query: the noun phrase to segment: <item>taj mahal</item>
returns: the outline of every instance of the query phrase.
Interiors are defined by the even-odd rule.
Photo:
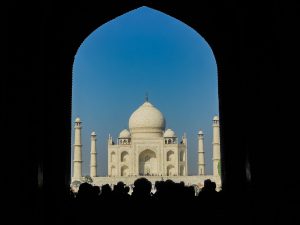
[[[108,174],[104,177],[97,176],[96,143],[96,133],[92,131],[91,136],[90,169],[90,175],[94,185],[115,184],[120,181],[129,186],[139,177],[145,177],[153,183],[154,185],[155,181],[171,179],[175,182],[183,182],[187,185],[196,185],[201,188],[205,179],[209,179],[215,182],[219,191],[221,189],[220,168],[220,143],[219,120],[218,116],[214,116],[212,121],[213,137],[212,143],[213,155],[212,159],[213,163],[213,175],[206,174],[205,166],[204,135],[201,129],[198,133],[198,175],[188,176],[188,162],[187,158],[188,150],[187,138],[185,134],[179,139],[172,129],[165,129],[166,121],[162,113],[152,104],[146,99],[144,103],[137,109],[132,114],[129,119],[129,124],[128,128],[121,131],[115,144],[112,136],[110,134],[107,141],[108,160]],[[72,182],[73,181],[82,179],[82,149],[81,136],[82,122],[78,116],[75,121],[75,126],[73,172]]]

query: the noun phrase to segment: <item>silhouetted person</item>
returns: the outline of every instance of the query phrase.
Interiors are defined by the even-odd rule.
[[[155,190],[156,190],[154,194],[153,195],[153,199],[155,200],[159,200],[161,197],[163,190],[162,191],[163,187],[162,188],[163,184],[163,181],[156,181],[155,184]]]
[[[204,185],[196,198],[195,194],[195,190],[194,186],[186,186],[184,182],[177,183],[169,179],[155,182],[156,193],[151,194],[152,184],[147,178],[143,177],[134,181],[132,194],[129,195],[130,188],[121,181],[114,185],[113,191],[109,184],[106,184],[101,187],[101,192],[99,186],[93,186],[87,183],[81,184],[76,197],[71,193],[69,193],[70,203],[68,206],[70,210],[67,211],[71,216],[70,220],[76,224],[96,222],[92,221],[95,217],[89,215],[94,215],[101,214],[102,216],[109,215],[113,210],[119,217],[115,219],[121,219],[133,213],[137,214],[150,213],[155,209],[155,215],[167,223],[171,222],[177,222],[176,215],[174,218],[174,212],[179,209],[182,216],[186,218],[190,218],[199,213],[203,213],[204,217],[209,218],[216,215],[220,220],[224,218],[224,207],[218,207],[222,202],[216,189],[216,183],[208,179],[204,181]],[[88,216],[75,216],[77,215],[86,215]],[[172,214],[172,218],[167,216]]]
[[[100,197],[99,197],[102,202],[107,202],[111,200],[112,198],[112,190],[109,184],[106,184],[102,186],[101,189]]]
[[[92,192],[92,194],[94,197],[98,199],[100,195],[100,191],[101,193],[100,188],[99,186],[93,186],[92,189],[93,194]]]
[[[187,186],[189,187],[185,187],[184,194],[185,192],[184,198],[185,196],[185,200],[189,201],[193,201],[195,198],[195,188],[192,186]]]
[[[88,183],[82,183],[79,187],[78,194],[77,192],[73,216],[73,220],[76,224],[89,223],[93,221],[93,217],[77,216],[80,215],[84,215],[95,214],[96,206],[97,199],[95,195],[95,190],[94,190],[92,185]]]
[[[124,200],[128,201],[129,199],[130,201],[130,194],[129,196],[130,187],[129,186],[125,186],[124,189]]]
[[[208,179],[204,181],[204,186],[199,193],[197,199],[202,203],[201,205],[207,214],[208,213],[212,213],[212,211],[215,205],[219,203],[216,202],[217,198],[216,184],[209,179]]]
[[[151,193],[152,185],[150,181],[143,177],[136,180],[135,179],[134,186],[131,198],[134,200],[141,201],[147,201],[151,199]]]
[[[78,194],[77,192],[77,196],[76,198],[80,201],[90,201],[92,200],[94,196],[93,195],[93,186],[91,184],[87,183],[82,183],[79,187]]]
[[[124,182],[121,181],[116,184],[118,185],[115,185],[112,194],[113,192],[113,199],[114,201],[119,203],[119,202],[123,201],[123,202],[129,199],[128,196],[128,190],[125,189],[125,185]]]

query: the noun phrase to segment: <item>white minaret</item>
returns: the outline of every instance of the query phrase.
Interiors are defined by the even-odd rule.
[[[202,131],[200,130],[198,133],[198,175],[205,175],[205,167],[204,150],[204,135]]]
[[[77,117],[75,121],[75,128],[74,126],[75,131],[74,148],[74,164],[73,179],[76,180],[80,180],[82,176],[82,153],[81,134],[81,121],[79,117]]]
[[[112,145],[113,143],[112,137],[109,133],[108,144],[108,145]]]
[[[187,147],[188,143],[187,142],[187,138],[186,133],[184,133],[182,138],[182,142],[185,146],[184,153],[184,168],[183,175],[186,176],[188,175],[188,171],[187,160]]]
[[[92,177],[96,177],[97,175],[97,167],[96,154],[97,156],[96,149],[96,134],[97,133],[93,132],[91,134],[91,150],[90,167],[90,176]]]
[[[214,116],[213,121],[213,157],[213,175],[215,176],[219,176],[219,171],[218,173],[219,168],[218,168],[220,160],[220,133],[219,124],[219,120],[218,116]]]

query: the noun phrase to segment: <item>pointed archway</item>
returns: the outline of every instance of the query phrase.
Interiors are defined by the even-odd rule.
[[[158,165],[156,155],[154,151],[147,149],[140,153],[139,158],[139,175],[145,176],[150,175],[156,175],[158,171],[157,168]]]

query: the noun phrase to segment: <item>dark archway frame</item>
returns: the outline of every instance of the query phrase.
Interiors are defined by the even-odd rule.
[[[56,21],[58,26],[45,31],[47,35],[53,36],[53,29],[60,29],[55,32],[54,41],[46,46],[47,52],[54,56],[51,60],[46,60],[47,68],[46,73],[50,73],[48,83],[49,87],[47,95],[50,96],[50,107],[53,100],[51,114],[60,119],[61,123],[57,123],[61,132],[60,137],[65,138],[60,140],[56,139],[55,146],[60,146],[61,152],[65,152],[61,162],[65,166],[62,168],[57,167],[49,170],[51,176],[45,176],[52,180],[52,173],[60,177],[61,171],[66,171],[64,182],[65,187],[70,183],[70,175],[67,175],[71,168],[70,155],[71,109],[72,67],[75,55],[82,42],[98,27],[111,20],[134,9],[145,6],[158,10],[171,16],[183,22],[195,30],[208,42],[214,53],[218,67],[218,74],[220,114],[221,127],[222,159],[222,181],[225,189],[231,185],[245,185],[246,180],[244,164],[245,164],[245,156],[243,151],[238,151],[233,145],[238,145],[238,140],[243,140],[242,133],[236,133],[233,141],[229,134],[226,138],[226,122],[234,118],[225,110],[236,104],[236,100],[240,102],[235,93],[241,93],[241,86],[235,86],[236,90],[226,88],[226,83],[234,82],[238,81],[237,75],[238,67],[237,60],[238,54],[235,42],[237,38],[230,29],[233,29],[235,24],[234,15],[220,20],[220,15],[224,15],[224,8],[220,7],[213,8],[209,3],[204,3],[201,8],[196,3],[185,4],[169,1],[162,3],[158,1],[123,1],[122,4],[112,1],[112,3],[88,5],[73,7],[67,15],[62,15],[63,21]],[[230,126],[238,128],[239,124],[233,121],[239,121],[239,116],[243,113],[238,113],[238,109],[236,109],[235,119],[231,121]],[[227,146],[230,146],[230,151],[226,152]],[[228,107],[224,107],[224,99]],[[49,24],[53,24],[52,20]]]
[[[226,190],[245,191],[250,187],[259,191],[260,186],[283,177],[293,183],[297,181],[297,157],[290,157],[290,154],[282,154],[282,149],[296,149],[291,140],[289,129],[291,110],[296,104],[290,105],[287,99],[296,99],[290,90],[277,91],[294,83],[290,73],[285,72],[291,67],[290,58],[284,58],[295,42],[284,34],[288,29],[286,25],[293,22],[287,19],[288,10],[293,10],[283,3],[242,3],[235,1],[220,1],[206,0],[199,2],[192,0],[120,0],[96,1],[88,0],[81,2],[66,3],[45,0],[37,4],[33,2],[9,2],[8,7],[8,49],[6,57],[9,69],[7,75],[2,77],[4,98],[2,111],[4,115],[4,126],[3,145],[9,146],[9,150],[2,151],[4,169],[9,168],[8,181],[13,175],[23,187],[4,185],[9,209],[19,208],[20,217],[33,218],[47,212],[51,213],[45,218],[50,218],[53,214],[52,210],[63,202],[70,181],[71,121],[72,66],[77,49],[87,36],[99,26],[116,17],[141,6],[147,6],[167,14],[187,24],[204,37],[213,50],[218,66],[218,82],[222,153],[222,174],[223,186]],[[269,173],[279,162],[284,164],[274,173]],[[19,133],[20,128],[26,128],[26,132]],[[278,139],[278,130],[282,131]],[[10,218],[16,218],[14,213]]]

